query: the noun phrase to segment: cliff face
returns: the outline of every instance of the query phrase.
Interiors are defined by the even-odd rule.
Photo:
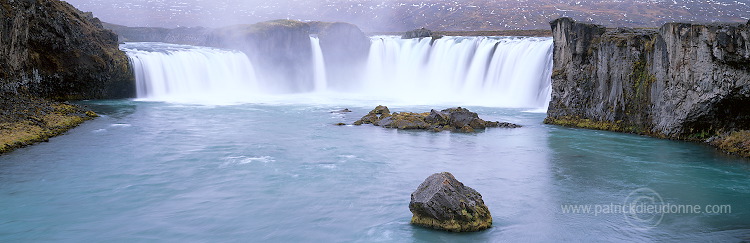
[[[118,49],[117,36],[112,32],[103,28],[101,22],[90,14],[81,12],[65,2],[54,0],[0,0],[0,65],[0,92],[10,94],[25,93],[39,97],[58,99],[83,99],[132,97],[135,92],[133,78],[126,55]]]
[[[750,129],[750,63],[750,31],[747,24],[666,24],[658,30],[631,29],[625,28],[609,30],[597,25],[578,23],[568,18],[562,18],[551,22],[554,40],[554,53],[553,90],[546,123],[645,134],[661,137],[684,139],[701,139],[721,132]]]
[[[52,99],[60,100],[133,97],[135,93],[134,81],[126,55],[118,49],[117,37],[113,32],[103,29],[102,24],[89,13],[80,12],[65,2],[54,0],[0,0],[0,154],[34,143],[44,141],[96,116],[93,112],[72,104],[50,101]]]

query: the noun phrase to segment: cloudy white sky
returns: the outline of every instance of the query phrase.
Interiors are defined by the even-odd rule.
[[[487,30],[547,28],[550,20],[562,16],[614,26],[635,26],[656,27],[664,22],[679,21],[746,21],[750,14],[750,0],[272,0],[67,0],[74,6],[84,11],[92,12],[103,21],[130,26],[172,27],[183,26],[200,26],[215,27],[277,19],[336,21],[351,22],[369,31],[396,31],[420,27],[449,30]]]

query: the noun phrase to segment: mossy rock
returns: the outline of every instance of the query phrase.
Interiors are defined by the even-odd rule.
[[[417,225],[442,230],[456,232],[471,232],[484,230],[492,227],[492,217],[488,208],[484,203],[481,195],[475,190],[466,186],[455,178],[451,173],[447,172],[432,174],[424,182],[420,184],[416,191],[412,193],[409,208],[413,215],[410,223]]]
[[[48,141],[52,137],[59,135],[80,124],[97,116],[93,111],[88,111],[79,106],[65,103],[55,102],[48,101],[44,99],[22,96],[13,98],[5,97],[0,101],[0,114],[4,114],[0,119],[0,154],[8,152],[18,148],[30,145],[35,143]]]
[[[745,157],[750,157],[750,130],[744,130],[740,131],[736,131],[720,135],[709,140],[709,144],[717,147],[720,149],[732,154],[734,154]]]
[[[490,127],[517,128],[522,126],[505,122],[495,122],[485,121],[479,118],[477,113],[472,112],[467,109],[459,107],[445,109],[441,111],[432,110],[424,113],[405,112],[395,113],[391,114],[387,106],[378,106],[353,124],[355,125],[370,124],[387,128],[392,128],[406,130],[410,129],[427,130],[438,132],[446,130],[450,131],[471,132],[475,132]]]

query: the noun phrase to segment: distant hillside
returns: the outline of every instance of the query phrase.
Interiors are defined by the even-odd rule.
[[[98,17],[107,22],[131,26],[165,27],[192,26],[216,27],[242,23],[253,23],[273,19],[287,18],[301,20],[340,21],[354,23],[367,32],[382,31],[401,31],[422,27],[445,31],[481,30],[548,29],[550,20],[565,16],[579,20],[593,22],[607,26],[646,27],[657,27],[664,23],[676,21],[709,22],[745,22],[750,16],[750,3],[746,0],[562,0],[380,0],[278,0],[274,1],[244,0],[211,1],[199,0],[121,0],[114,2],[95,0],[68,0],[75,6],[85,11],[92,11]]]

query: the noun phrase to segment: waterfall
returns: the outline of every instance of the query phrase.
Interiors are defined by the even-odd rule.
[[[327,81],[326,68],[323,53],[320,44],[319,38],[311,35],[310,39],[312,50],[313,58],[312,62],[314,67],[313,69],[314,73],[314,90],[318,92],[323,91],[327,88]]]
[[[127,53],[135,73],[138,98],[149,100],[160,100],[196,102],[209,101],[215,102],[217,98],[229,102],[240,100],[244,97],[259,93],[259,88],[256,79],[256,75],[252,64],[245,54],[237,51],[223,50],[211,48],[159,43],[125,43],[119,47]]]
[[[370,54],[360,77],[352,77],[346,90],[334,90],[342,95],[412,104],[472,105],[506,107],[545,108],[551,96],[552,38],[518,37],[445,37],[435,40],[429,38],[415,39],[401,39],[395,36],[373,36],[371,40]],[[294,84],[274,81],[258,80],[253,65],[243,52],[211,48],[157,43],[125,43],[121,47],[129,57],[135,72],[139,99],[173,101],[207,101],[248,102],[252,96],[271,95],[271,85],[282,87]],[[312,50],[311,71],[313,95],[335,94],[328,85],[326,74],[325,51],[321,49],[320,40],[315,36],[310,36],[310,45]]]
[[[547,104],[551,92],[552,44],[551,38],[476,37],[444,37],[433,42],[430,38],[404,40],[393,36],[372,37],[372,45],[363,86],[364,91],[372,94],[379,93],[409,99],[416,103],[453,102],[509,107],[543,107]]]

